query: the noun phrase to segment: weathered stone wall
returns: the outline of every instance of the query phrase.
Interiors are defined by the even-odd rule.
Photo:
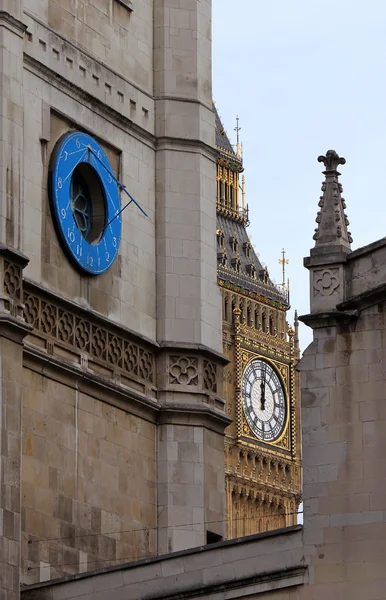
[[[211,0],[169,0],[0,0],[0,27],[1,45],[0,78],[2,85],[0,196],[0,316],[7,324],[2,331],[18,345],[12,353],[4,342],[0,363],[4,366],[4,406],[14,406],[17,413],[10,421],[12,443],[2,434],[2,460],[14,454],[11,484],[4,467],[0,510],[9,510],[13,492],[12,515],[4,517],[4,545],[0,553],[0,588],[7,600],[17,600],[21,559],[24,584],[167,550],[177,550],[205,542],[207,523],[214,520],[213,531],[222,535],[224,522],[223,431],[227,424],[222,397],[221,297],[216,282],[214,116],[212,110],[211,67]],[[48,195],[49,164],[56,143],[64,132],[80,130],[96,138],[107,153],[115,174],[150,217],[145,217],[132,205],[122,213],[122,239],[117,260],[105,274],[87,278],[72,266],[59,242],[52,221]],[[177,461],[191,450],[197,472],[186,477],[166,469],[164,482],[158,477],[157,452],[169,458],[178,446]],[[7,364],[17,356],[15,384],[8,388]],[[163,483],[166,488],[165,503],[173,507],[165,523],[161,520]],[[175,533],[182,515],[187,533],[182,540]],[[23,545],[20,549],[20,492],[22,496]],[[164,426],[168,433],[165,448],[157,447]],[[157,544],[158,533],[168,530],[166,545]],[[195,367],[186,382],[186,360]],[[21,385],[23,368],[24,407],[21,414]],[[23,437],[23,449],[16,451],[15,440]],[[121,207],[128,201],[122,191]]]
[[[59,0],[23,0],[25,12],[55,32],[61,39],[61,44],[69,43],[80,46],[97,60],[122,76],[129,79],[131,83],[152,95],[153,81],[153,27],[152,23],[153,13],[153,0],[143,0],[134,2],[114,0],[83,0],[79,2],[72,0],[65,1]],[[132,13],[130,7],[134,9]]]
[[[326,167],[317,228],[314,238],[316,243],[305,263],[311,274],[311,313],[301,318],[313,329],[313,341],[301,359],[304,486],[304,549],[311,587],[302,589],[301,598],[324,598],[334,595],[343,599],[374,600],[386,597],[386,512],[386,470],[384,462],[386,423],[385,397],[386,365],[385,337],[386,333],[385,254],[385,239],[351,252],[351,235],[347,230],[348,220],[344,213],[345,203],[336,167],[346,162],[333,151],[328,151],[325,157],[318,158]]]
[[[154,556],[156,548],[156,444],[154,424],[83,393],[78,389],[76,380],[71,387],[50,379],[28,369],[23,370],[23,406],[22,413],[23,435],[22,478],[22,584],[31,583],[60,576],[65,573],[82,572],[143,557]]]
[[[129,134],[129,115],[120,122],[116,112],[116,118],[107,118],[106,91],[98,91],[107,81],[110,71],[106,69],[105,78],[97,87],[92,81],[93,65],[88,63],[84,86],[80,69],[83,57],[81,51],[70,54],[63,45],[58,45],[55,35],[31,19],[27,19],[33,41],[24,41],[27,58],[24,80],[24,97],[29,108],[25,115],[24,158],[25,196],[22,217],[23,227],[22,250],[31,260],[25,272],[27,277],[72,300],[103,315],[116,322],[152,339],[156,337],[155,304],[154,200],[154,150],[150,141],[144,140],[142,136]],[[85,130],[98,139],[107,151],[116,175],[150,216],[145,218],[133,204],[122,213],[122,240],[117,260],[107,272],[97,277],[85,277],[75,270],[63,251],[53,227],[48,197],[48,169],[52,151],[61,134],[70,129]],[[54,87],[52,78],[62,70],[64,74]],[[110,79],[116,98],[119,85],[117,76],[114,84]],[[53,48],[60,48],[59,60],[55,59],[52,53]],[[122,111],[117,99],[111,108]],[[125,96],[124,107],[129,111],[130,101]],[[70,55],[73,61],[71,69],[65,62]],[[78,86],[84,88],[83,96],[76,93]],[[47,62],[47,71],[41,72],[43,61]],[[92,98],[101,107],[89,105]],[[127,201],[123,193],[121,199],[122,207]],[[40,40],[47,44],[43,50]]]
[[[386,333],[385,311],[386,304],[383,302],[363,311],[358,320],[346,325],[337,325],[315,330],[313,343],[306,351],[301,364],[302,373],[304,494],[304,533],[305,555],[310,567],[310,581],[317,586],[319,597],[337,593],[343,598],[383,598],[386,587],[386,519],[384,510],[386,503],[386,471],[384,463],[386,420],[385,391],[385,377],[386,351],[384,342]]]
[[[70,581],[54,584],[42,584],[22,593],[22,600],[52,600],[80,598],[84,600],[106,600],[135,599],[152,600],[160,598],[182,598],[187,599],[200,597],[211,600],[267,598],[277,600],[299,600],[299,588],[306,582],[307,575],[303,562],[302,535],[300,526],[245,538],[221,543],[184,552],[179,552],[150,561],[127,566],[121,569],[85,577],[78,581]]]

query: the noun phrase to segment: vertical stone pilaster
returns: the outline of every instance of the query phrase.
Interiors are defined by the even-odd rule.
[[[20,21],[21,15],[21,0],[0,0],[0,86],[2,90],[0,120],[0,242],[19,249],[21,245],[21,200],[23,193],[23,123],[24,119],[23,82],[23,39],[26,26]]]
[[[229,421],[225,414],[222,396],[222,365],[213,362],[213,358],[181,348],[166,351],[158,360],[158,376],[159,398],[162,405],[158,430],[158,550],[160,554],[205,544],[208,531],[222,537],[225,531],[224,446],[223,432]]]
[[[215,242],[216,222],[216,165],[214,116],[212,104],[211,57],[211,0],[154,0],[154,86],[157,142],[156,157],[157,340],[165,350],[158,363],[158,396],[162,407],[159,426],[158,521],[159,553],[180,550],[206,543],[207,530],[222,536],[224,529],[224,469],[223,432],[229,421],[225,415],[222,397],[222,323],[221,294],[217,285],[217,259]]]
[[[18,600],[20,591],[21,483],[21,422],[22,400],[23,340],[31,328],[23,321],[23,285],[22,271],[28,261],[23,255],[1,245],[0,250],[0,283],[1,287],[0,302],[0,446],[1,450],[0,463],[0,596],[1,600]]]
[[[212,101],[211,58],[211,0],[198,1],[182,0],[178,8],[173,0],[154,0],[154,38],[155,70],[154,75],[157,149],[156,156],[157,246],[157,317],[159,341],[202,344],[218,352],[222,352],[221,337],[221,295],[218,289],[215,240],[216,222],[216,183],[214,139],[215,135]]]

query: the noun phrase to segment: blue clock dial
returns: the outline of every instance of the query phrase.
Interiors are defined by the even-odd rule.
[[[112,175],[113,170],[104,151],[94,138],[84,133],[76,132],[65,135],[58,143],[51,163],[50,182],[50,198],[54,222],[62,245],[68,256],[80,270],[92,275],[102,274],[112,265],[118,253],[121,236],[120,198],[117,182]]]

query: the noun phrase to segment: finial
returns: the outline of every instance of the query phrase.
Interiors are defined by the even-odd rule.
[[[333,150],[328,150],[325,156],[320,155],[317,160],[325,164],[326,171],[336,171],[338,165],[344,165],[346,162],[345,158],[341,157]]]
[[[325,169],[323,172],[325,176],[325,180],[322,185],[322,190],[323,194],[320,197],[318,205],[320,209],[317,214],[316,219],[317,226],[313,238],[315,241],[315,247],[311,252],[326,251],[349,252],[351,249],[350,245],[352,241],[351,233],[346,229],[349,223],[344,210],[346,206],[345,201],[341,195],[343,189],[338,180],[340,174],[337,170],[338,165],[344,165],[347,161],[333,150],[328,150],[325,156],[318,156],[318,162],[324,163]]]
[[[241,156],[242,154],[242,147],[240,144],[240,138],[239,134],[241,130],[241,127],[239,127],[239,117],[237,114],[236,119],[236,126],[234,129],[235,132],[236,130],[236,152],[237,156]]]
[[[298,348],[299,348],[299,322],[297,310],[295,310],[294,315],[294,328],[295,334],[294,339],[295,347]]]
[[[237,147],[239,144],[239,132],[241,131],[241,127],[239,127],[239,117],[237,114],[236,119],[236,127],[234,129],[236,132],[237,140]]]
[[[287,259],[285,259],[286,252],[285,251],[283,247],[282,252],[282,258],[280,259],[278,259],[279,264],[283,265],[282,266],[282,285],[284,290],[286,285],[285,280],[286,279],[285,274],[285,268],[288,263],[289,265],[289,260]]]

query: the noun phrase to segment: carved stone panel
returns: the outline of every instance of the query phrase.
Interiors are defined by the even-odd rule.
[[[310,271],[311,283],[310,287],[311,291],[311,312],[320,312],[336,310],[336,305],[343,300],[344,292],[343,270],[341,265],[334,264],[315,268]]]
[[[169,382],[174,385],[197,386],[198,384],[198,362],[197,358],[188,356],[175,356],[171,355],[169,365]]]

